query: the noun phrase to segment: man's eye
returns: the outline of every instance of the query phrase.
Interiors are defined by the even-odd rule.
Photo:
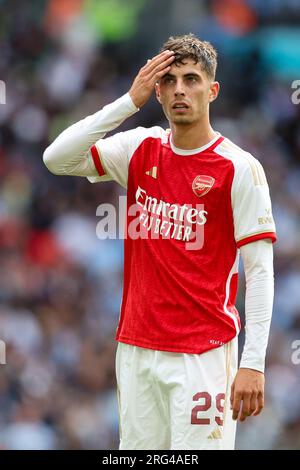
[[[196,77],[190,76],[192,77],[188,77],[188,81],[193,82],[194,82],[196,81]]]
[[[168,83],[173,83],[174,80],[170,77],[166,77],[164,80],[165,83],[170,84]]]

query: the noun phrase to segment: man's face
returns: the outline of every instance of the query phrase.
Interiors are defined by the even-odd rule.
[[[156,86],[156,95],[163,108],[165,114],[170,123],[187,125],[194,123],[202,119],[204,115],[208,113],[209,103],[217,97],[219,90],[219,86],[218,82],[214,82],[208,78],[207,74],[202,70],[199,63],[195,64],[193,59],[186,59],[184,64],[177,64],[173,63],[169,72],[163,77],[159,81]]]

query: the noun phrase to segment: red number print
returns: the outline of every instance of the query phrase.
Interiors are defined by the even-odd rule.
[[[191,419],[191,424],[203,425],[210,424],[210,419],[208,418],[199,418],[198,416],[198,412],[208,411],[211,406],[211,395],[207,392],[199,392],[193,396],[193,401],[199,401],[200,399],[204,399],[204,404],[195,406],[192,410]]]
[[[212,403],[212,399],[211,395],[207,392],[198,392],[193,397],[193,401],[204,400],[204,403],[196,406],[192,408],[191,419],[191,424],[200,425],[210,425],[210,418],[200,418],[197,413],[208,411],[211,407]],[[225,393],[220,393],[215,397],[216,403],[216,408],[220,413],[222,417],[219,416],[215,416],[215,420],[218,425],[221,426],[223,425],[223,415],[224,409]]]
[[[223,417],[224,408],[225,394],[223,393],[219,393],[216,397],[216,405],[217,409],[221,414]],[[223,420],[221,417],[217,416],[215,418],[216,423],[220,426],[223,426]],[[223,404],[222,402],[223,400]]]

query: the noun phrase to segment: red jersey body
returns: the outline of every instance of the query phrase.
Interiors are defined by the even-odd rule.
[[[239,246],[264,237],[276,241],[275,226],[272,216],[270,196],[264,172],[258,160],[220,135],[203,148],[186,151],[174,147],[170,133],[159,127],[149,129],[139,128],[98,141],[91,151],[99,176],[98,180],[114,179],[127,188],[127,235],[125,239],[124,282],[122,305],[116,339],[125,343],[151,349],[198,354],[226,343],[239,333],[240,326],[239,316],[235,305],[238,281]]]

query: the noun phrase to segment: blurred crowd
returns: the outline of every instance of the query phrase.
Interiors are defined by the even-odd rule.
[[[249,419],[238,427],[237,449],[294,449],[300,447],[300,366],[292,362],[292,342],[300,338],[300,108],[292,99],[292,82],[300,79],[300,61],[298,51],[300,39],[300,4],[292,0],[213,0],[159,1],[77,0],[5,1],[0,2],[0,79],[6,83],[6,104],[0,104],[0,338],[6,343],[6,364],[0,364],[0,449],[113,449],[118,447],[118,411],[114,365],[116,345],[114,337],[118,321],[122,290],[123,240],[99,240],[96,235],[97,207],[105,201],[118,207],[118,197],[125,193],[116,183],[92,184],[84,178],[53,176],[42,163],[43,151],[61,130],[81,118],[96,111],[127,91],[139,67],[156,52],[169,35],[192,32],[214,44],[220,53],[217,78],[221,83],[221,95],[211,109],[214,128],[257,157],[263,164],[269,184],[278,237],[275,247],[275,293],[274,310],[266,366],[266,406],[261,416]],[[138,126],[167,125],[159,105],[152,99],[141,111],[122,125],[122,130]],[[244,313],[244,279],[241,265],[240,286],[237,305],[242,317]],[[243,344],[243,332],[240,336],[241,348]]]

